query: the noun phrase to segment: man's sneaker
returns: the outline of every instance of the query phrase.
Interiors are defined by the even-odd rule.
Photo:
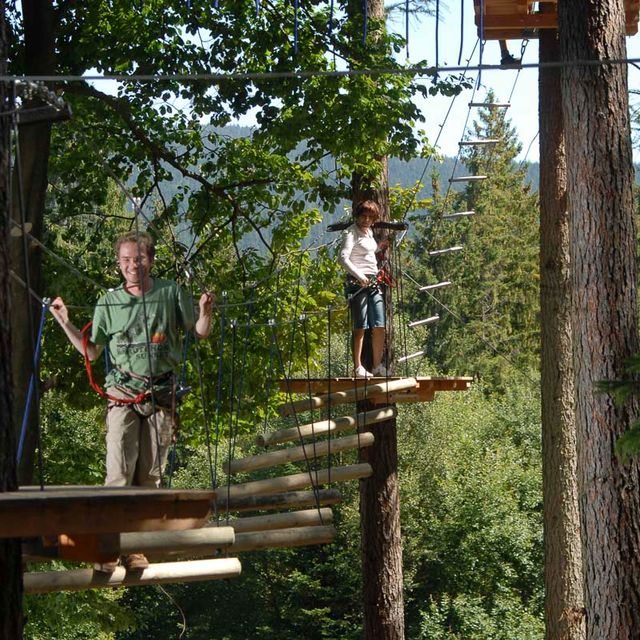
[[[123,558],[123,565],[127,571],[139,570],[143,570],[149,567],[149,563],[147,559],[143,554],[139,553],[134,553],[128,555]]]
[[[391,374],[389,370],[382,364],[379,364],[372,372],[375,377],[389,377]]]
[[[361,365],[355,369],[355,377],[358,378],[371,378],[373,377],[372,373],[371,373],[365,369],[365,367]]]
[[[108,562],[98,563],[94,564],[94,571],[101,573],[108,574],[113,574],[118,564],[117,560],[112,562]]]

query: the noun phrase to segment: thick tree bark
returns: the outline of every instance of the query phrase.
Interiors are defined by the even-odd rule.
[[[15,456],[16,448],[15,433],[12,427],[11,337],[9,307],[9,256],[8,239],[9,227],[8,206],[9,198],[10,116],[0,116],[0,492],[15,490],[17,486]],[[0,640],[20,640],[22,636],[22,581],[20,540],[0,539]],[[6,74],[7,47],[4,0],[0,0],[0,74]],[[12,90],[8,83],[0,82],[0,114],[6,114],[13,109]]]
[[[560,69],[541,67],[539,74],[540,164],[540,221],[541,380],[545,562],[545,623],[547,640],[584,640],[585,631],[579,509],[578,499],[571,314],[571,282],[569,244],[569,219],[566,195],[567,170],[565,152],[565,133],[562,115]],[[559,46],[556,30],[543,30],[540,34],[539,47],[540,63],[555,62],[559,59]]]
[[[361,519],[364,637],[368,640],[401,640],[405,637],[404,628],[403,575],[397,447],[397,431],[396,418],[367,427],[375,436],[375,445],[360,450],[360,461],[370,463],[374,474],[360,483],[360,513]],[[354,176],[352,183],[354,196],[354,203],[364,198],[375,199],[380,205],[384,219],[389,219],[388,168],[384,159],[381,183],[378,188],[372,189],[361,182],[359,176]],[[385,301],[385,311],[388,329],[392,327],[391,299],[388,294]],[[387,334],[387,362],[392,363],[393,355],[391,351],[392,338]],[[358,410],[370,410],[376,407],[364,401],[358,404]]]
[[[623,379],[628,358],[638,353],[636,245],[633,193],[633,176],[628,105],[626,66],[614,64],[579,65],[572,62],[626,58],[624,0],[567,0],[558,3],[561,59],[568,64],[562,70],[562,98],[566,137],[573,298],[573,325],[579,491],[583,553],[587,639],[630,640],[640,638],[640,503],[638,462],[622,465],[613,452],[616,440],[639,416],[636,399],[617,407],[609,395],[596,392],[597,381]]]
[[[21,226],[22,219],[31,224],[31,234],[40,239],[42,235],[46,191],[48,182],[48,161],[50,149],[51,123],[45,122],[19,127],[19,170],[14,171],[11,217]],[[23,285],[13,281],[11,289],[12,303],[11,317],[14,330],[12,338],[14,390],[13,420],[17,432],[20,428],[25,408],[33,361],[35,333],[40,307]],[[53,8],[49,0],[23,0],[25,39],[25,70],[26,74],[49,75],[55,71],[55,46],[54,41],[55,19]],[[29,282],[32,290],[42,297],[42,283],[41,250],[23,237],[13,237],[11,244],[11,265],[24,283]],[[23,456],[19,471],[21,485],[32,482],[34,455],[39,417],[39,408],[36,402],[32,402]]]

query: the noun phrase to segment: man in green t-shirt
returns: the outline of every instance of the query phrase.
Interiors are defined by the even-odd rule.
[[[182,358],[180,331],[195,329],[196,337],[203,338],[210,334],[213,297],[211,293],[203,293],[199,301],[199,316],[196,322],[190,297],[174,282],[152,278],[150,274],[155,252],[154,239],[147,233],[130,232],[118,238],[114,249],[124,281],[122,285],[101,297],[96,305],[90,339],[84,342],[81,331],[70,321],[64,301],[59,297],[52,302],[51,311],[75,348],[95,361],[107,345],[113,366],[107,376],[106,383],[108,399],[106,481],[107,486],[160,486],[161,473],[166,461],[175,426],[175,389],[174,370]],[[146,561],[138,558],[138,565],[127,568],[144,568]]]

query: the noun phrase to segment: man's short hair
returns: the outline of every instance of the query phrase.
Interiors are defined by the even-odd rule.
[[[124,244],[129,243],[136,243],[140,249],[145,251],[150,260],[153,260],[155,255],[155,242],[152,236],[148,232],[136,231],[131,231],[122,235],[116,240],[115,247],[116,258],[119,256],[120,247]]]

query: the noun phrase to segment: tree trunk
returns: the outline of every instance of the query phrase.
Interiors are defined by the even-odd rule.
[[[567,0],[558,3],[561,59],[569,64],[561,70],[563,119],[570,134],[566,137],[573,300],[573,327],[579,493],[585,589],[587,639],[635,640],[640,637],[640,504],[638,462],[622,465],[613,452],[616,439],[638,418],[638,404],[635,399],[616,407],[610,395],[597,392],[597,381],[623,379],[627,360],[638,351],[636,264],[636,232],[634,222],[633,179],[626,66],[617,64],[579,65],[571,62],[626,58],[624,0]]]
[[[364,636],[367,640],[404,640],[404,619],[402,545],[400,523],[400,504],[398,471],[396,418],[367,426],[376,439],[374,445],[360,450],[360,461],[369,463],[373,471],[372,476],[360,482],[360,515],[361,521]],[[389,219],[388,166],[385,158],[379,187],[374,190],[363,184],[358,176],[354,176],[352,183],[355,203],[364,198],[372,198],[380,204],[383,219]],[[388,330],[392,328],[392,310],[390,291],[386,291],[385,312]],[[392,337],[387,333],[387,362],[391,363],[393,358],[391,350]],[[377,407],[367,402],[359,402],[358,411],[372,410]]]
[[[48,181],[48,160],[50,149],[51,123],[45,122],[20,126],[19,131],[19,171],[14,171],[11,217],[21,226],[23,220],[31,225],[31,234],[41,240],[42,234],[46,192]],[[13,281],[11,293],[12,300],[11,319],[14,330],[12,338],[14,393],[13,419],[16,431],[19,431],[25,409],[28,388],[33,366],[35,333],[40,306],[30,295],[24,286]],[[55,56],[54,39],[55,19],[52,4],[47,0],[23,0],[25,39],[25,74],[50,75],[55,72]],[[41,250],[23,237],[13,237],[10,250],[12,267],[24,283],[29,282],[32,290],[42,297],[42,283]],[[39,410],[36,393],[31,409],[23,455],[19,471],[21,484],[31,483],[33,475],[33,464],[38,432]],[[41,104],[39,100],[26,102],[25,107]]]
[[[569,247],[569,217],[566,198],[567,174],[559,68],[542,68],[539,73],[540,164],[540,239],[541,375],[544,519],[545,560],[545,623],[547,640],[584,640],[585,632],[579,509],[578,500],[571,315],[571,281]],[[541,30],[539,42],[540,63],[559,61],[559,46],[556,30]]]
[[[12,400],[10,316],[9,311],[9,269],[8,224],[10,136],[11,116],[0,116],[0,492],[15,490],[17,486],[15,457],[16,449],[15,433],[11,423]],[[22,636],[22,581],[20,540],[10,539],[0,539],[0,640],[20,640]],[[0,0],[0,75],[7,74],[7,44],[4,0]],[[0,114],[10,113],[13,108],[12,89],[8,83],[0,81]]]

